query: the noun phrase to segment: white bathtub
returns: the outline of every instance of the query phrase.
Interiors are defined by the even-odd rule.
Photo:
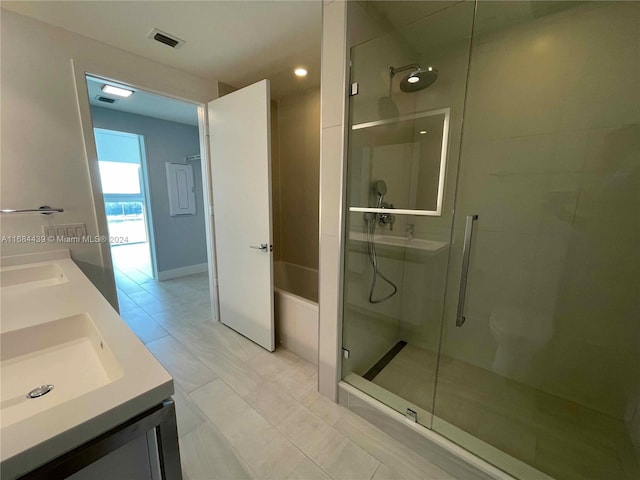
[[[318,331],[319,311],[317,302],[318,296],[318,271],[313,269],[277,260],[274,265],[276,341],[299,356],[317,365],[318,347]]]

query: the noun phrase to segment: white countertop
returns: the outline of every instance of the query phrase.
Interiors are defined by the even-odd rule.
[[[448,246],[447,242],[435,240],[425,239],[414,237],[392,235],[390,234],[374,234],[373,239],[376,244],[385,246],[398,247],[415,250],[431,254],[437,253],[443,250]],[[349,234],[349,240],[353,240],[363,242],[367,242],[367,233],[363,232],[351,231]]]
[[[32,265],[57,264],[66,278],[64,283],[0,289],[0,333],[2,334],[80,314],[88,315],[117,362],[121,371],[113,380],[86,393],[54,405],[45,410],[10,421],[0,419],[0,456],[3,479],[13,478],[26,473],[97,436],[138,414],[156,405],[173,394],[173,379],[135,335],[117,313],[71,259],[67,250],[59,251],[1,258],[0,267],[5,270],[17,265],[28,264]],[[57,395],[55,389],[47,395]]]

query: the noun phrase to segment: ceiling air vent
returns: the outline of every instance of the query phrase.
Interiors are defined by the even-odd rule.
[[[173,35],[167,33],[156,28],[154,28],[147,37],[161,43],[169,46],[173,48],[179,48],[183,46],[186,42]]]
[[[112,104],[116,102],[117,100],[115,99],[99,95],[95,97],[98,101],[107,103]]]

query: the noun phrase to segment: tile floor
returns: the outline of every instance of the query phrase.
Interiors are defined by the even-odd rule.
[[[640,466],[623,421],[561,398],[549,394],[470,364],[444,356],[440,363],[434,415],[459,427],[559,480],[628,480],[640,478]],[[436,359],[435,353],[407,344],[373,380],[374,383],[432,412],[433,388]],[[416,378],[422,378],[425,382],[416,382]]]
[[[135,263],[116,263],[116,276],[122,317],[175,379],[177,413],[183,471],[188,480],[239,479],[362,479],[367,480],[414,479],[454,480],[452,476],[413,452],[361,418],[317,393],[316,367],[284,349],[270,353],[211,318],[207,276],[203,274],[156,283]],[[126,257],[123,249],[119,258]]]

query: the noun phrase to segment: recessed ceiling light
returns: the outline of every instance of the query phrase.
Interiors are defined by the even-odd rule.
[[[302,67],[299,67],[294,70],[294,74],[299,77],[304,77],[306,76],[308,72],[306,69]]]
[[[101,90],[105,93],[114,95],[126,98],[127,97],[131,96],[134,92],[134,91],[109,85],[104,85]]]
[[[423,135],[427,133],[427,132],[426,130],[422,130],[418,132],[420,133],[419,134]]]

